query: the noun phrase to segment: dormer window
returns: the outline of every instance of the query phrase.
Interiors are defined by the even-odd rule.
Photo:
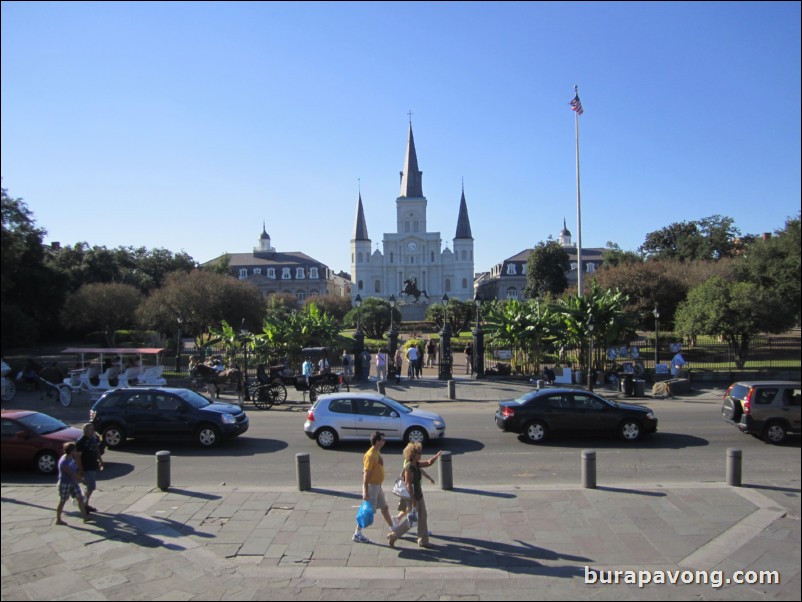
[[[276,278],[275,273],[275,268],[268,268],[267,271],[267,277],[273,279],[275,279]]]
[[[516,275],[516,264],[512,263],[511,263],[507,265],[507,274],[510,275]]]
[[[288,267],[284,267],[286,268],[282,268],[282,279],[286,279],[287,280],[291,279],[291,269]]]
[[[310,279],[317,279],[319,278],[318,269],[317,267],[313,267],[311,268],[310,269]]]
[[[248,272],[247,268],[240,268],[239,273],[239,277],[242,279],[247,278],[248,274]]]
[[[300,267],[296,268],[296,279],[304,279],[304,269],[303,267]]]

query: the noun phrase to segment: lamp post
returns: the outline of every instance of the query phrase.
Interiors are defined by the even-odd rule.
[[[655,374],[657,374],[657,368],[659,361],[659,319],[660,315],[659,310],[656,303],[653,313],[655,320],[655,349],[654,353],[655,359]]]
[[[390,295],[389,302],[391,309],[391,323],[390,330],[388,334],[389,348],[389,354],[386,360],[387,381],[388,381],[395,377],[395,364],[394,359],[397,347],[398,339],[398,333],[394,324],[394,314],[396,303],[394,295]]]
[[[357,310],[357,327],[354,336],[354,379],[359,381],[363,380],[362,354],[364,350],[364,334],[361,328],[360,313],[362,302],[361,296],[358,294],[354,301],[354,305]]]
[[[480,308],[483,301],[477,293],[474,299],[476,309],[476,327],[472,333],[473,337],[473,355],[472,353],[473,368],[477,379],[485,378],[484,367],[484,344],[483,340],[484,336],[481,326]]]
[[[244,389],[243,394],[243,399],[246,401],[250,401],[248,386],[248,341],[247,339],[250,334],[246,326],[245,319],[242,318],[240,333],[242,337],[244,352],[244,367],[243,378],[244,380],[243,385]]]
[[[593,333],[595,324],[593,316],[591,315],[588,321],[587,327],[589,335],[589,348],[588,371],[588,390],[593,391],[594,370],[593,367]]]
[[[181,360],[180,356],[181,352],[181,333],[182,317],[179,315],[177,319],[178,327],[176,343],[175,373],[180,373],[180,366]]]
[[[449,299],[446,293],[441,299],[444,309],[444,322],[443,327],[440,333],[440,356],[439,373],[438,378],[441,380],[450,380],[452,376],[451,369],[452,365],[451,350],[451,330],[448,318],[447,304]]]

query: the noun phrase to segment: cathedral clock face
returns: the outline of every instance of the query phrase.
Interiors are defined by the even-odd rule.
[[[407,244],[408,249],[413,252],[416,251],[417,247],[417,243],[414,241],[409,241]]]

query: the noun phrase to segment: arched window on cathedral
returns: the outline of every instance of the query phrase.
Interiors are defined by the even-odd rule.
[[[464,249],[461,254],[461,257],[463,261],[467,260],[467,253]]]
[[[451,281],[450,279],[446,279],[445,282],[445,292],[451,292]]]
[[[357,262],[361,263],[363,261],[363,257],[361,251],[357,256]]]
[[[381,284],[380,280],[376,279],[374,283],[374,292],[377,293],[381,293]]]
[[[390,263],[394,263],[394,253],[392,252],[390,252]]]
[[[358,282],[358,290],[363,290],[363,282],[364,281],[360,280]]]
[[[468,288],[468,283],[467,278],[463,278],[462,283],[462,288],[463,290]]]
[[[433,251],[431,253],[431,262],[434,263],[435,261],[435,255]]]

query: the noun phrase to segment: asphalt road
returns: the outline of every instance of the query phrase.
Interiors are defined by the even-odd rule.
[[[740,432],[720,418],[721,394],[713,392],[686,400],[642,400],[658,414],[659,432],[632,445],[613,437],[555,437],[543,445],[530,445],[514,434],[501,432],[494,423],[495,402],[452,402],[424,403],[420,406],[443,415],[447,422],[446,440],[428,444],[423,457],[440,449],[453,453],[454,487],[462,488],[497,486],[579,484],[581,476],[580,456],[583,449],[597,449],[597,479],[599,484],[634,486],[638,484],[725,481],[726,450],[732,446],[743,450],[743,482],[782,486],[800,480],[800,437],[792,437],[785,445],[773,446]],[[106,469],[101,478],[110,482],[120,480],[126,484],[155,486],[155,452],[167,448],[172,452],[172,485],[177,486],[296,486],[295,453],[309,452],[314,488],[358,488],[361,476],[361,458],[367,446],[361,443],[343,443],[335,450],[323,451],[302,432],[308,405],[292,404],[261,411],[247,407],[251,427],[245,435],[207,451],[190,442],[179,442],[169,446],[149,441],[130,441],[118,450],[108,450],[105,456]],[[2,483],[45,483],[55,481],[30,472],[3,468]],[[402,443],[388,443],[383,451],[389,482],[401,465]],[[47,412],[77,426],[86,420],[85,409],[72,408],[65,410],[52,406]]]

